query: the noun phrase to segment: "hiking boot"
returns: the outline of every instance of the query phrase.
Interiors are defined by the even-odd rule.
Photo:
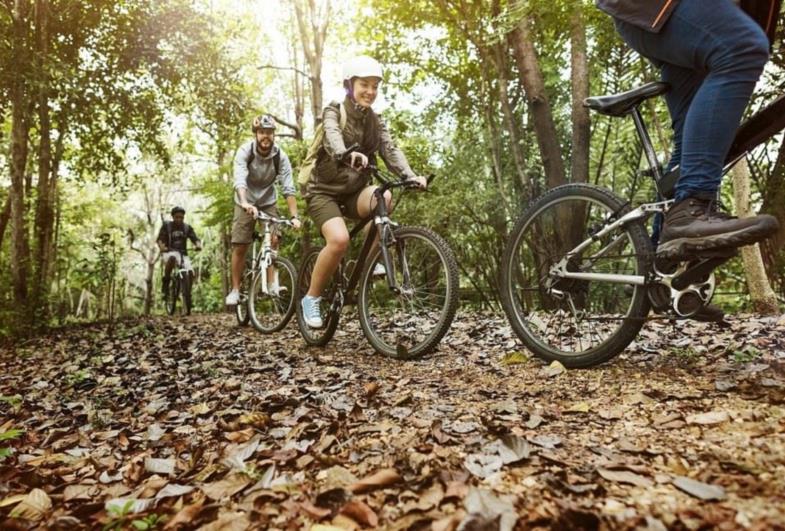
[[[694,258],[702,252],[720,249],[736,248],[755,243],[766,238],[778,230],[778,221],[771,215],[761,215],[744,218],[738,218],[719,211],[715,200],[696,197],[689,197],[674,204],[666,214],[660,241],[657,251],[657,257],[675,260],[685,260]]]

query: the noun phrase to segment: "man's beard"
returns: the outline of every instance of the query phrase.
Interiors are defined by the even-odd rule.
[[[266,147],[267,148],[263,147],[261,143],[257,142],[257,148],[261,155],[265,156],[269,154],[271,152],[273,144],[271,143]]]

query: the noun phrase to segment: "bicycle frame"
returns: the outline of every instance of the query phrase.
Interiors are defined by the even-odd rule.
[[[727,173],[738,161],[753,149],[778,133],[785,127],[785,95],[779,97],[740,126],[731,149],[726,159],[723,174]],[[660,194],[668,197],[679,175],[677,167],[664,176],[640,110],[636,105],[630,112],[638,135],[641,140],[644,153],[649,166],[649,174],[654,180]],[[649,282],[649,277],[640,275],[620,275],[571,272],[566,269],[569,260],[577,256],[593,242],[591,238],[582,242],[550,269],[550,273],[560,278],[644,286]],[[675,201],[671,199],[664,201],[642,204],[615,221],[605,226],[592,237],[598,239],[628,223],[646,219],[655,214],[666,212]],[[587,260],[598,259],[612,247],[618,239],[616,239]],[[655,271],[656,276],[662,276]]]
[[[376,203],[372,217],[361,221],[350,231],[350,241],[354,239],[365,227],[368,223],[372,223],[355,262],[355,266],[349,279],[345,283],[344,266],[344,260],[339,264],[336,291],[337,297],[330,310],[335,311],[344,304],[345,293],[352,292],[358,285],[362,270],[375,242],[376,236],[380,235],[378,242],[386,271],[387,283],[389,289],[398,295],[401,290],[397,283],[394,273],[394,265],[391,260],[387,247],[391,242],[393,228],[397,227],[396,223],[390,219],[386,203],[384,199],[384,193],[390,189],[403,185],[397,182],[385,182],[374,190],[374,196]],[[409,278],[408,264],[402,263],[401,267],[404,275],[404,284],[408,284]]]

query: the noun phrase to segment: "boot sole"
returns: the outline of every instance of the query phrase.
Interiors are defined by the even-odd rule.
[[[667,241],[657,247],[657,257],[674,260],[682,260],[694,258],[696,253],[721,249],[733,249],[754,244],[774,234],[778,229],[777,224],[766,224],[746,228],[731,232],[697,238],[679,238]]]

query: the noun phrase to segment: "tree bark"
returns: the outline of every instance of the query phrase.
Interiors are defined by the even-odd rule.
[[[309,79],[311,87],[311,104],[315,127],[321,122],[323,105],[322,60],[330,14],[330,5],[329,1],[324,2],[321,11],[316,4],[316,0],[294,0],[295,12],[304,54],[309,67]]]
[[[27,99],[26,72],[21,71],[11,78],[10,97],[12,110],[11,141],[11,163],[10,167],[11,181],[9,196],[11,207],[12,242],[11,247],[12,278],[14,301],[20,309],[26,307],[28,296],[29,244],[27,240],[27,229],[25,221],[25,172],[27,163],[30,103]],[[13,63],[22,69],[27,65],[28,55],[26,47],[27,39],[27,19],[29,6],[26,0],[15,0],[12,15],[13,49]]]
[[[510,147],[521,187],[525,197],[530,197],[531,193],[531,189],[528,176],[526,172],[526,167],[525,158],[522,151],[520,143],[521,136],[510,101],[508,87],[508,64],[506,59],[506,55],[507,50],[503,49],[502,45],[497,43],[494,47],[495,62],[499,77],[499,98],[505,121],[505,125],[510,137]]]
[[[585,25],[583,15],[583,8],[581,2],[576,2],[571,17],[571,78],[572,100],[572,129],[571,182],[588,182],[590,146],[590,134],[591,124],[589,110],[583,105],[583,101],[589,96],[589,75]]]
[[[560,146],[551,108],[546,94],[544,82],[536,50],[533,43],[530,27],[530,20],[525,17],[520,22],[512,34],[515,56],[530,112],[542,159],[548,187],[554,187],[565,183],[565,169]]]
[[[11,212],[11,198],[10,193],[6,198],[2,211],[0,211],[0,251],[2,248],[2,246],[6,229],[10,218]]]
[[[37,66],[40,77],[38,81],[38,109],[39,127],[37,204],[35,222],[36,245],[35,250],[35,271],[32,289],[32,300],[36,309],[42,309],[44,316],[48,313],[46,300],[49,290],[49,273],[51,261],[52,241],[54,222],[54,202],[52,180],[52,160],[51,123],[49,104],[49,84],[47,65],[49,44],[48,27],[48,0],[36,0]]]
[[[765,188],[762,192],[763,200],[761,212],[773,215],[779,222],[779,229],[775,235],[761,243],[761,247],[767,269],[771,277],[775,278],[780,284],[779,288],[781,295],[785,296],[785,273],[782,272],[785,265],[785,137],[783,141],[780,146],[777,158],[770,175],[766,182]]]
[[[757,245],[740,248],[744,265],[744,269],[753,309],[757,313],[768,315],[778,314],[779,310],[776,295],[769,284],[759,246]],[[752,216],[750,201],[750,174],[747,159],[742,159],[733,169],[734,200],[737,216],[742,217]]]

